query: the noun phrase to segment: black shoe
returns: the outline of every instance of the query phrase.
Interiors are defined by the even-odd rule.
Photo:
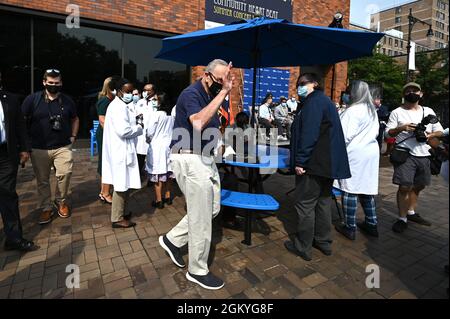
[[[163,209],[164,207],[164,202],[162,201],[158,202],[154,201],[152,202],[152,206],[156,208]]]
[[[22,238],[14,241],[10,241],[6,240],[5,242],[4,249],[7,250],[16,250],[24,252],[33,251],[39,249],[39,247],[37,246],[31,241]]]
[[[285,248],[290,252],[298,256],[299,256],[306,261],[310,261],[313,259],[305,253],[300,251],[297,249],[292,241],[285,241],[284,244]]]
[[[164,204],[171,205],[173,204],[173,202],[172,198],[164,198],[163,201]]]
[[[330,247],[326,248],[317,244],[314,242],[312,246],[313,247],[320,251],[325,255],[327,256],[331,256],[332,255],[332,251]]]
[[[414,222],[420,224],[420,225],[431,226],[432,224],[428,221],[424,219],[417,213],[416,213],[412,215],[407,215],[408,222],[409,221]]]
[[[407,229],[408,225],[407,223],[399,219],[398,219],[394,224],[392,228],[393,231],[397,233],[402,233]]]
[[[186,274],[186,278],[190,281],[198,284],[202,287],[206,289],[215,290],[222,288],[224,285],[224,281],[214,275],[210,272],[206,275],[202,276],[190,274],[188,271]]]
[[[124,220],[129,221],[130,221],[132,217],[132,213],[131,211],[128,215],[124,215],[123,218]]]
[[[335,227],[336,231],[340,233],[345,237],[351,240],[355,240],[355,230],[343,224],[337,224],[339,225],[335,225]]]
[[[379,238],[379,236],[376,225],[371,225],[365,222],[359,222],[361,223],[357,223],[357,225],[360,230],[368,235]]]
[[[448,274],[449,274],[449,265],[445,265],[444,268],[445,273]]]
[[[186,265],[181,255],[180,250],[179,248],[175,246],[167,239],[166,235],[159,237],[159,243],[163,249],[167,252],[169,256],[174,263],[176,265],[181,268],[185,267]]]
[[[119,222],[113,222],[112,224],[112,228],[131,228],[136,226],[136,223],[130,221],[124,217],[124,221],[126,221],[125,223]]]

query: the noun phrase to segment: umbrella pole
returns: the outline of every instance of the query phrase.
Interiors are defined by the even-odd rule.
[[[254,63],[253,72],[253,78],[252,99],[252,106],[251,123],[252,127],[255,127],[256,119],[256,114],[255,110],[256,104],[256,86],[258,63],[258,57],[259,59],[258,53],[259,31],[259,29],[256,30],[254,49],[253,54]],[[256,127],[256,142],[258,145],[258,131],[259,131],[258,127]]]

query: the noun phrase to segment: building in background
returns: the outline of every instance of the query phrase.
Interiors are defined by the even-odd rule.
[[[166,92],[174,104],[182,89],[201,75],[203,71],[202,67],[191,68],[181,64],[153,58],[161,48],[162,38],[194,31],[205,28],[206,7],[211,8],[212,0],[191,1],[177,0],[131,1],[81,0],[74,2],[67,0],[28,1],[16,0],[0,0],[0,65],[5,89],[18,94],[22,98],[31,93],[42,89],[42,76],[45,70],[50,67],[60,69],[63,75],[64,91],[73,97],[77,104],[80,117],[80,136],[87,137],[92,126],[92,120],[96,118],[95,101],[105,78],[112,75],[119,75],[127,78],[142,90],[143,83],[152,82],[161,90]],[[348,29],[349,22],[350,0],[332,0],[325,3],[304,0],[289,1],[293,22],[327,27],[333,19],[334,14],[338,11],[344,15],[343,26]],[[324,78],[323,84],[327,95],[339,98],[347,83],[347,62],[336,64],[336,71],[332,72],[332,66],[328,65],[304,67],[303,71],[314,71]],[[236,69],[234,74],[238,84],[231,94],[232,107],[239,108],[243,105],[244,71]],[[286,9],[286,0],[247,0],[259,3],[261,8],[270,6],[270,10],[258,10],[275,17]],[[68,6],[73,3],[79,7],[80,23],[79,27],[65,24],[68,16],[73,13]],[[289,70],[289,95],[296,95],[295,83],[300,71],[300,67],[284,68]],[[220,3],[236,7],[239,1],[220,1]],[[220,12],[227,14],[234,11],[222,8]],[[236,20],[252,16],[237,15]]]
[[[406,53],[406,43],[408,36],[408,16],[411,7],[413,16],[421,20],[431,24],[434,34],[432,37],[427,37],[428,26],[418,23],[415,24],[411,34],[411,40],[416,43],[416,48],[421,48],[415,51],[431,50],[448,47],[449,39],[449,0],[419,0],[386,9],[371,15],[370,25],[370,29],[375,31],[386,32],[390,30],[395,30],[403,33],[400,39],[400,33],[395,34],[393,31],[390,35],[396,35],[393,38],[389,37],[385,37],[387,43],[383,42],[382,47],[387,52],[401,51]],[[396,46],[395,37],[398,40]]]
[[[391,29],[384,31],[385,35],[379,42],[377,46],[377,52],[385,55],[392,56],[406,55],[407,51],[407,40],[402,31]],[[351,22],[350,27],[351,30],[365,31],[368,32],[375,32],[378,30],[369,29]],[[429,47],[423,46],[416,43],[416,52],[420,52],[429,51]]]

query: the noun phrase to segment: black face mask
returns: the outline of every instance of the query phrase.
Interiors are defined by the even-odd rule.
[[[213,97],[217,96],[220,92],[222,88],[222,84],[219,83],[213,80],[211,76],[210,76],[212,83],[208,88],[210,92],[210,93]]]
[[[420,95],[418,94],[416,94],[412,92],[410,93],[409,93],[405,95],[404,96],[405,101],[409,102],[410,103],[415,103],[419,101],[420,99]]]
[[[53,94],[59,93],[61,90],[62,86],[60,85],[47,85],[49,84],[45,85],[46,90],[50,93]]]

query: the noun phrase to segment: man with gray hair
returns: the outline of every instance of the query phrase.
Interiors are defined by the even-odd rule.
[[[185,197],[187,209],[187,213],[179,223],[165,235],[159,237],[159,243],[178,267],[186,267],[180,252],[181,247],[188,244],[189,256],[188,272],[186,276],[189,281],[196,283],[206,289],[219,289],[224,286],[224,282],[209,271],[207,262],[210,248],[212,232],[212,220],[220,211],[220,179],[213,155],[213,150],[218,142],[216,138],[220,133],[219,128],[220,124],[218,112],[226,97],[232,89],[233,79],[231,72],[232,64],[222,60],[216,59],[209,63],[203,76],[197,81],[185,89],[180,95],[176,104],[176,112],[174,124],[174,132],[171,145],[172,151],[170,159],[172,168],[178,184]],[[181,130],[183,134],[179,136]]]

